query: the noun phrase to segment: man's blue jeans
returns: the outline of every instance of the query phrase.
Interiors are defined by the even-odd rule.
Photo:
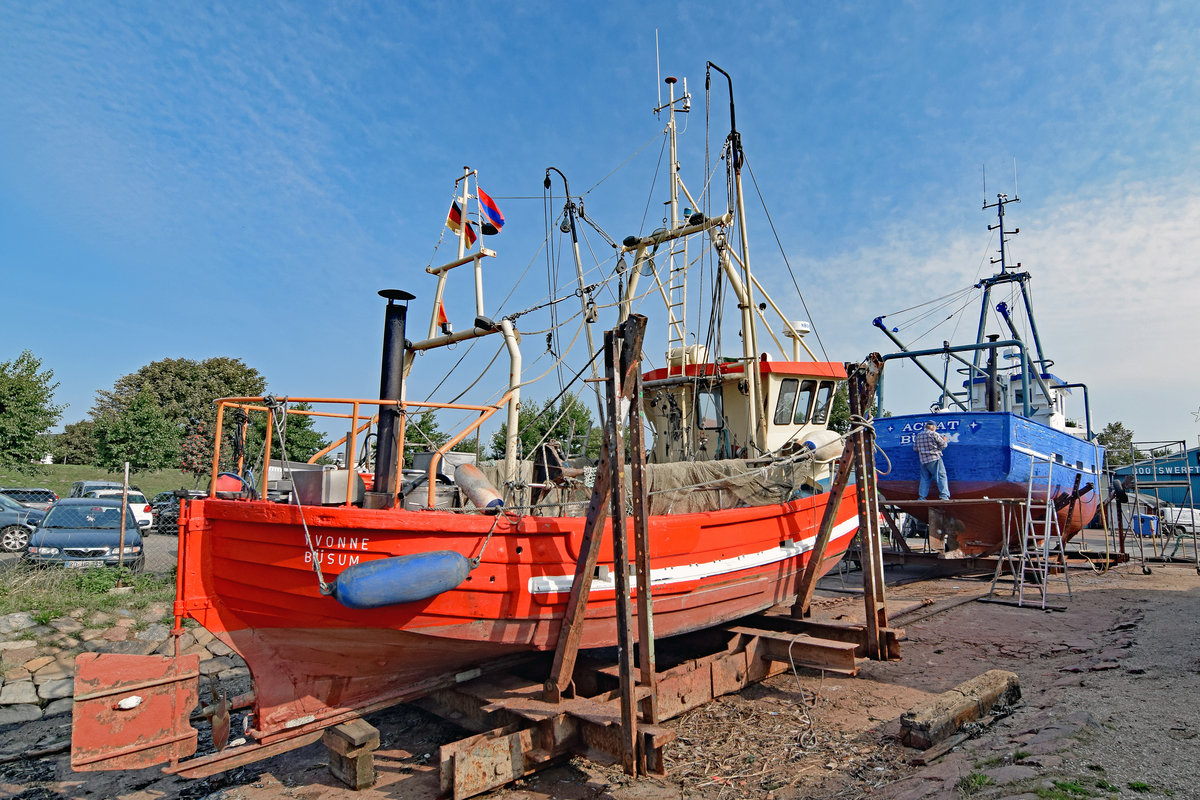
[[[950,499],[948,484],[948,478],[942,458],[938,457],[935,461],[920,464],[920,481],[918,499],[925,499],[931,482],[935,482],[941,501]]]

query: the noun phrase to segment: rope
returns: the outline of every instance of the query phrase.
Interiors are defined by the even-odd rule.
[[[478,555],[468,559],[471,569],[478,567],[494,533],[501,519],[509,519],[511,527],[515,530],[524,515],[510,515],[506,509],[503,513],[497,514],[480,548]],[[479,509],[471,509],[472,512],[477,512]],[[509,517],[515,516],[515,520]]]
[[[792,653],[792,648],[802,634],[794,634],[794,636],[789,644],[788,652],[789,662],[796,683],[800,698],[799,709],[801,721],[805,725],[806,729],[799,737],[800,746],[807,750],[812,749],[818,743],[815,728],[815,724],[810,713],[810,709],[816,700],[816,693],[806,689],[801,683],[797,668]],[[822,680],[825,674],[822,669]]]
[[[295,490],[295,485],[293,480],[293,489],[290,493],[291,498],[298,510],[304,534],[306,544],[309,550],[314,571],[317,577],[319,590],[322,595],[333,595],[335,585],[325,582],[321,568],[319,555],[313,543],[304,514],[304,510]],[[282,409],[282,420],[286,420],[287,397],[279,400],[269,395],[264,398],[264,403],[270,411],[275,424],[278,439],[280,443],[283,471],[288,480],[292,481],[292,473],[287,455],[284,429],[285,424],[281,422],[281,413]]]

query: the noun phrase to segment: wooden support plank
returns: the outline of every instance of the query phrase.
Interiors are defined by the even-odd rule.
[[[646,323],[646,317],[639,315],[632,315],[626,325],[624,346],[622,350],[623,368],[623,387],[630,402],[629,429],[635,571],[637,578],[637,607],[639,676],[641,685],[651,690],[641,705],[642,719],[648,722],[658,722],[657,695],[655,688],[655,642],[651,593],[651,576],[648,522],[650,510],[647,484],[645,478],[646,449],[643,412],[642,381],[640,358]]]
[[[626,521],[624,491],[624,447],[620,421],[621,376],[619,372],[622,340],[615,335],[615,331],[606,331],[605,338],[606,388],[608,412],[605,434],[612,462],[611,503],[610,509],[614,572],[618,655],[621,691],[621,759],[624,772],[635,777],[637,773],[637,722],[634,698],[634,683],[632,649],[633,640],[632,621],[629,593],[629,558],[626,535]]]
[[[600,723],[563,713],[557,718],[534,727],[516,724],[490,731],[442,746],[440,753],[440,779],[442,792],[458,800],[462,800],[502,786],[565,756],[575,753],[602,762],[620,762],[625,746],[623,732],[614,714]],[[663,774],[663,748],[674,739],[674,731],[655,725],[644,725],[639,730],[639,749],[646,750],[647,768],[655,774]]]
[[[888,526],[891,532],[893,540],[898,544],[902,552],[909,554],[913,552],[910,546],[908,545],[903,532],[897,524],[890,508],[885,507],[881,507],[880,511],[884,520]]]
[[[759,655],[782,663],[829,671],[852,676],[857,674],[855,654],[858,647],[857,643],[822,639],[806,634],[782,633],[744,626],[739,626],[728,629],[732,632],[759,638],[761,645]]]
[[[356,791],[373,786],[376,780],[373,757],[380,744],[379,731],[362,719],[354,719],[323,731],[322,740],[329,753],[328,768],[332,774],[350,788]]]
[[[560,628],[550,675],[545,685],[546,699],[554,701],[561,698],[571,682],[578,653],[585,613],[602,539],[603,524],[607,515],[609,490],[611,483],[610,444],[606,435],[602,443],[598,469],[585,520],[584,533],[567,607]]]
[[[812,597],[815,590],[820,567],[830,540],[838,511],[848,483],[850,472],[850,466],[839,459],[836,472],[826,503],[816,540],[809,554],[809,559],[797,585],[796,600],[791,612],[795,618],[807,617],[810,613]]]

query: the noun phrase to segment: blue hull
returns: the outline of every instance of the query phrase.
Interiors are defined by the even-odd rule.
[[[1055,462],[1051,471],[1051,496],[1070,495],[1078,475],[1081,487],[1098,485],[1098,459],[1103,460],[1103,448],[1011,412],[942,412],[935,415],[905,415],[876,419],[876,438],[882,454],[876,452],[879,491],[887,500],[916,500],[919,483],[919,461],[912,447],[913,437],[930,418],[938,424],[938,431],[951,440],[944,454],[952,498],[1025,498],[1034,457],[1050,457]],[[944,512],[960,522],[955,544],[962,555],[987,555],[999,552],[1004,537],[1002,516],[998,507],[986,503],[946,508]],[[1066,537],[1078,531],[1095,513],[1099,494],[1093,489],[1073,506],[1059,510],[1060,524]],[[1019,546],[1013,527],[1009,529],[1010,541]]]

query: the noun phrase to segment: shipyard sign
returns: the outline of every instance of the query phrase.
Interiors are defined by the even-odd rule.
[[[1153,467],[1149,465],[1139,466],[1133,468],[1133,473],[1139,476],[1148,476],[1152,475],[1165,476],[1200,475],[1200,466],[1194,465],[1170,465]]]

